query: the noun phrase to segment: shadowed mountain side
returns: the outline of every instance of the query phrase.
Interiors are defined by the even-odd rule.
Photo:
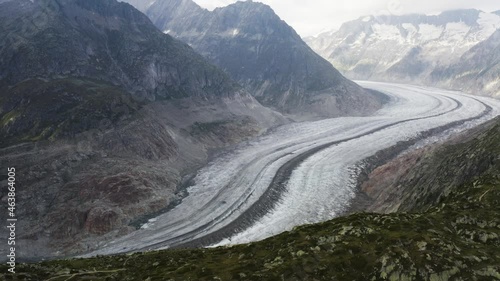
[[[271,106],[283,112],[295,115],[299,118],[330,117],[342,115],[367,115],[379,108],[382,102],[378,96],[373,95],[345,78],[325,60],[311,50],[294,30],[278,17],[269,6],[251,1],[239,2],[211,11],[205,10],[190,0],[157,0],[143,10],[159,29],[187,43],[215,64],[223,69],[265,105]],[[138,0],[130,2],[137,5]]]

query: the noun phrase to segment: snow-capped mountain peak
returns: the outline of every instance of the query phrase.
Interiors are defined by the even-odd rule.
[[[350,78],[361,79],[394,80],[389,78],[395,75],[400,80],[422,80],[431,73],[434,68],[438,66],[442,67],[458,62],[461,56],[479,43],[489,38],[500,26],[500,15],[472,9],[464,10],[447,11],[437,15],[422,15],[416,14],[397,16],[390,15],[361,17],[357,20],[345,23],[338,31],[327,32],[315,37],[306,38],[306,42],[317,52],[328,60]]]

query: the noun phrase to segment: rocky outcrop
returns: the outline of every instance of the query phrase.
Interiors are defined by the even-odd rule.
[[[242,85],[263,104],[292,115],[299,119],[308,119],[346,115],[367,115],[378,109],[382,102],[379,98],[345,78],[325,60],[313,52],[293,29],[280,19],[269,6],[251,1],[239,2],[211,11],[203,9],[191,0],[158,0],[142,10],[159,29],[187,43],[215,64],[223,69],[234,79]],[[130,3],[137,5],[137,0]]]
[[[100,207],[93,208],[86,214],[85,225],[84,227],[87,232],[94,234],[104,234],[109,232],[116,228],[116,226],[118,223],[118,214],[111,209]]]

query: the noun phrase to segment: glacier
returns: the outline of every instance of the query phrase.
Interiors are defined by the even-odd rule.
[[[383,149],[393,146],[400,141],[416,138],[421,132],[454,123],[458,124],[437,135],[420,141],[417,145],[425,145],[485,122],[500,115],[500,101],[484,97],[476,97],[452,91],[409,85],[358,81],[361,86],[382,92],[390,96],[390,102],[375,114],[367,117],[345,117],[290,124],[279,127],[256,139],[242,143],[233,150],[220,155],[199,171],[194,179],[195,184],[187,188],[189,195],[176,207],[148,222],[147,226],[101,246],[99,250],[87,254],[87,256],[188,246],[220,246],[258,241],[291,229],[295,226],[329,220],[338,216],[348,207],[355,194],[357,172],[362,161]],[[274,199],[263,204],[263,199],[273,184],[280,184],[280,193],[272,195]],[[290,167],[285,181],[276,183],[277,174],[283,173],[283,167]]]

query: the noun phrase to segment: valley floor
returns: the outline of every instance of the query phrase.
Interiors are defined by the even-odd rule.
[[[413,153],[417,159],[407,177],[398,188],[416,196],[408,198],[413,202],[413,208],[405,212],[386,214],[360,213],[316,224],[301,226],[262,241],[248,244],[207,249],[153,251],[149,252],[79,259],[64,260],[18,265],[16,276],[8,275],[6,280],[251,280],[495,280],[500,280],[500,177],[500,119],[496,118],[448,144],[438,144],[425,153]],[[406,156],[402,156],[390,162],[398,163]],[[0,270],[7,270],[4,264]]]
[[[363,86],[385,93],[391,97],[391,102],[376,114],[369,117],[347,117],[285,125],[268,134],[253,141],[241,144],[236,150],[214,160],[197,174],[194,185],[188,188],[189,195],[174,209],[151,220],[139,230],[102,246],[100,250],[88,254],[87,256],[178,247],[238,244],[261,240],[300,225],[327,221],[342,214],[348,207],[356,192],[356,179],[363,166],[363,160],[373,155],[378,151],[392,147],[403,141],[413,140],[420,146],[428,140],[422,138],[422,133],[440,129],[439,139],[485,122],[500,114],[500,101],[437,89],[385,83],[360,82]]]

